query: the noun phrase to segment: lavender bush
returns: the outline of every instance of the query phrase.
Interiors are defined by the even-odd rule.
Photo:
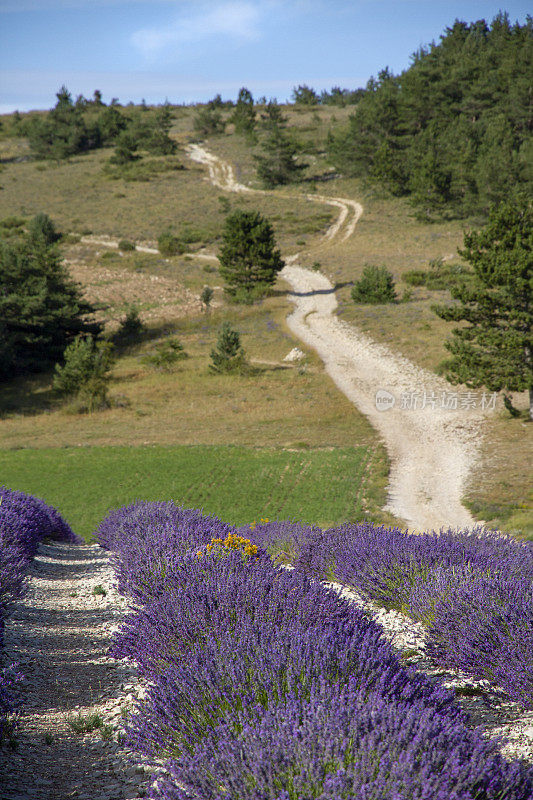
[[[0,486],[0,535],[4,542],[9,542],[20,551],[27,560],[31,560],[37,549],[39,543],[44,537],[73,542],[80,541],[55,509],[49,506],[39,499],[25,493],[11,490],[4,486]]]
[[[46,537],[75,542],[79,541],[70,528],[57,511],[38,498],[0,486],[0,652],[2,648],[5,621],[14,602],[22,597],[26,590],[28,565],[37,550],[39,542]],[[0,741],[10,737],[14,730],[13,721],[10,717],[14,711],[17,699],[16,685],[22,678],[15,665],[0,669]]]
[[[141,501],[113,511],[104,519],[95,533],[96,538],[103,547],[115,553],[115,567],[119,592],[130,595],[138,602],[161,593],[164,589],[166,577],[172,570],[172,565],[191,547],[207,543],[214,537],[223,537],[235,531],[234,527],[222,522],[215,517],[204,516],[197,510],[184,509],[171,502],[149,502]]]
[[[461,669],[480,679],[485,679],[505,690],[509,697],[527,708],[533,708],[533,581],[522,578],[511,579],[492,574],[489,570],[461,569],[441,569],[435,572],[427,582],[421,582],[411,590],[408,605],[409,615],[425,622],[428,628],[428,642],[426,648],[429,655],[442,665]]]
[[[256,550],[209,550],[208,542],[233,532],[221,522],[166,504],[137,504],[102,524],[99,535],[115,552],[123,589],[129,591],[137,603],[115,640],[114,654],[134,658],[152,683],[146,701],[138,704],[128,726],[128,745],[155,760],[166,759],[169,773],[152,795],[163,800],[248,800],[341,800],[403,800],[409,798],[428,800],[526,800],[533,792],[533,770],[524,764],[507,762],[496,753],[496,746],[466,726],[467,718],[455,704],[452,694],[413,669],[403,667],[377,626],[365,614],[313,580],[325,563],[318,530],[283,524],[255,527]],[[264,551],[274,541],[297,550],[299,570],[288,572],[277,567]],[[161,560],[145,566],[152,543]],[[305,562],[312,576],[302,574]],[[161,544],[156,529],[161,522]]]
[[[278,542],[291,542],[284,548],[295,553],[294,563],[298,570],[316,578],[333,578],[356,589],[362,596],[387,608],[400,610],[425,624],[429,632],[428,651],[439,664],[449,667],[458,667],[478,678],[486,678],[506,691],[510,697],[527,708],[533,708],[533,545],[480,528],[467,532],[448,530],[417,535],[370,524],[344,525],[324,532],[283,523],[269,523],[250,531],[250,537],[272,551],[279,548]]]
[[[419,699],[414,703],[397,699],[394,703],[378,691],[362,692],[350,682],[334,693],[324,684],[314,687],[310,697],[303,700],[301,695],[287,695],[276,708],[258,712],[237,736],[229,725],[220,725],[191,752],[187,751],[166,763],[167,773],[150,796],[156,800],[320,800],[527,800],[533,788],[531,771],[518,763],[510,764],[497,753],[495,744],[466,729],[463,722],[440,713]]]

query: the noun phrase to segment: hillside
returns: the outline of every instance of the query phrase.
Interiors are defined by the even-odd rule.
[[[363,508],[377,522],[391,519],[379,508],[385,504],[384,473],[386,457],[378,436],[361,414],[335,389],[313,350],[307,350],[305,364],[291,365],[282,359],[298,342],[288,332],[285,321],[290,307],[282,284],[260,304],[236,306],[225,300],[215,261],[200,257],[218,250],[224,218],[232,208],[259,209],[274,225],[277,240],[284,255],[299,249],[303,266],[317,266],[336,284],[340,316],[425,369],[436,370],[445,353],[442,342],[450,328],[430,312],[431,303],[448,295],[443,289],[413,288],[403,280],[405,273],[439,259],[458,261],[455,251],[462,241],[462,223],[451,220],[427,225],[413,217],[409,202],[332,171],[326,152],[328,133],[345,124],[353,108],[287,106],[288,131],[301,143],[300,161],[306,164],[302,186],[287,186],[267,194],[233,195],[209,185],[204,168],[188,160],[184,147],[195,138],[193,108],[171,108],[173,119],[169,134],[178,149],[172,156],[144,156],[137,164],[151,167],[135,177],[111,177],[105,166],[114,150],[104,147],[57,162],[27,159],[27,139],[8,136],[11,121],[7,118],[2,141],[3,164],[0,218],[18,216],[27,219],[39,211],[48,213],[67,236],[61,247],[72,275],[84,284],[87,296],[108,306],[99,313],[111,332],[130,306],[136,304],[147,329],[138,341],[121,350],[113,378],[114,407],[91,415],[71,415],[50,394],[50,375],[12,380],[1,388],[3,468],[7,484],[20,474],[8,454],[16,448],[137,445],[230,444],[294,449],[354,446],[369,452]],[[508,418],[502,410],[488,421],[478,473],[471,481],[466,499],[476,516],[525,536],[530,533],[523,420]],[[206,370],[220,324],[226,318],[239,328],[247,354],[260,371],[256,377],[214,377]],[[386,306],[354,306],[349,289],[367,263],[385,264],[391,271],[407,302]],[[365,206],[354,237],[322,247],[322,237],[334,218],[334,208],[299,198],[303,188],[307,192],[352,198]],[[234,164],[239,179],[258,187],[251,145],[227,123],[226,133],[208,137],[208,148]],[[175,373],[159,373],[146,367],[140,359],[169,333],[176,333],[190,356]],[[152,250],[164,229],[171,229],[186,242],[186,254],[164,257],[140,250],[125,252],[97,243],[125,238]],[[206,284],[216,292],[209,312],[203,310],[198,294]],[[42,494],[38,464],[24,488]],[[46,495],[61,507],[60,495]],[[232,111],[222,110],[227,121]]]

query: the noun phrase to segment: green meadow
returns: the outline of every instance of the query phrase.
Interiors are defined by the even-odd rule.
[[[11,488],[31,493],[57,508],[78,534],[88,539],[109,510],[137,500],[173,500],[180,505],[197,508],[235,524],[246,524],[262,518],[296,520],[325,527],[337,523],[364,518],[372,499],[365,497],[363,477],[374,455],[372,448],[359,447],[327,449],[259,449],[242,447],[200,446],[98,447],[27,449],[0,451],[0,482]],[[383,464],[383,482],[386,478],[386,468]]]

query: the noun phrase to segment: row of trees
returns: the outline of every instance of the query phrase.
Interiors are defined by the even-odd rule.
[[[387,68],[379,73],[377,80],[371,79],[347,130],[330,135],[327,152],[332,163],[346,174],[369,177],[383,183],[394,195],[410,195],[424,219],[446,210],[460,216],[487,212],[491,204],[503,200],[517,187],[531,189],[531,160],[533,155],[531,75],[533,71],[533,21],[529,18],[525,25],[511,25],[506,14],[499,14],[490,26],[483,20],[469,25],[458,21],[441,36],[441,41],[413,54],[411,67],[396,77]]]
[[[33,116],[18,122],[18,131],[28,137],[31,151],[37,158],[60,160],[79,153],[105,146],[116,145],[115,163],[125,163],[138,157],[137,151],[142,149],[157,155],[173,154],[177,146],[169,136],[173,115],[168,103],[154,110],[124,112],[115,103],[105,107],[96,91],[94,101],[74,102],[68,90],[64,85],[57,94],[57,102],[54,108],[45,115]]]
[[[259,151],[253,155],[257,166],[257,175],[267,189],[297,181],[306,165],[297,159],[303,149],[288,128],[287,120],[280,106],[274,99],[257,109],[252,94],[247,88],[243,87],[239,92],[238,99],[227,122],[233,123],[237,134],[242,135],[251,146],[258,145]],[[194,121],[194,127],[197,134],[205,137],[222,133],[226,129],[219,106],[208,104],[197,112]]]

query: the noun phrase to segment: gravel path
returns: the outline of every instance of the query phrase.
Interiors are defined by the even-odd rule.
[[[332,284],[324,274],[298,267],[298,254],[288,257],[281,275],[293,290],[290,297],[296,308],[288,320],[289,328],[303,341],[318,352],[335,384],[358,408],[381,434],[391,461],[387,509],[416,530],[438,529],[442,527],[471,527],[476,523],[461,502],[471,470],[476,461],[482,434],[484,414],[479,408],[470,408],[467,396],[457,396],[457,388],[373,341],[354,327],[335,317],[337,302]],[[265,190],[254,190],[236,181],[232,166],[197,144],[188,146],[190,159],[207,166],[212,184],[228,191],[265,194]],[[357,222],[363,212],[362,206],[352,200],[305,194],[308,199],[329,204],[341,209],[337,221],[326,231],[324,244],[344,241],[354,234]],[[458,410],[447,410],[440,405],[457,397]],[[377,405],[378,393],[388,401],[393,397],[394,405]]]
[[[7,622],[5,634],[5,661],[18,661],[25,680],[21,686],[23,694],[22,714],[17,749],[0,748],[0,799],[5,800],[132,800],[143,796],[148,783],[148,777],[141,768],[132,764],[116,742],[122,707],[126,710],[139,690],[134,669],[107,656],[112,631],[117,625],[127,606],[113,588],[113,573],[108,554],[97,545],[74,545],[55,542],[41,545],[31,568],[29,592]],[[105,732],[110,738],[104,740],[100,730],[84,734],[73,732],[67,720],[78,715],[99,714],[107,727]],[[97,585],[106,592],[105,596],[92,593]]]

